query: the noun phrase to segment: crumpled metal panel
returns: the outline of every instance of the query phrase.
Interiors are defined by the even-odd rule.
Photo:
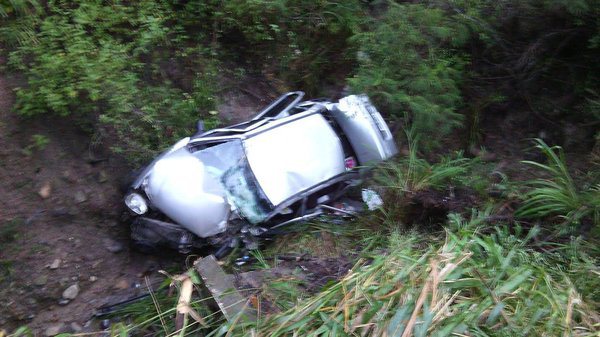
[[[329,110],[343,130],[351,144],[357,156],[360,165],[374,164],[387,159],[398,153],[393,137],[386,123],[377,109],[371,103],[369,99],[366,95],[351,95],[340,99],[338,103],[328,105]]]
[[[273,205],[277,205],[296,194],[337,175],[345,172],[343,148],[338,137],[322,115],[315,114],[295,121],[256,135],[244,141],[247,158],[251,168],[262,189]]]
[[[201,237],[208,237],[225,231],[230,209],[222,185],[208,172],[210,168],[183,148],[166,155],[155,163],[149,175],[146,190],[151,200],[152,204],[173,220],[195,234]]]

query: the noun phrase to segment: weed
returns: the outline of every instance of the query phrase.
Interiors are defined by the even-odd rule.
[[[29,145],[27,145],[23,150],[22,148],[22,153],[26,155],[26,156],[30,156],[32,155],[34,151],[41,151],[50,143],[50,139],[47,136],[39,134],[35,134],[30,137],[31,141]]]
[[[378,169],[375,181],[381,185],[385,189],[392,190],[399,195],[406,193],[414,193],[429,188],[441,188],[446,186],[446,184],[459,177],[465,175],[470,164],[469,159],[464,158],[460,152],[453,158],[448,156],[443,158],[439,163],[434,164],[430,164],[425,160],[418,157],[418,137],[413,137],[411,132],[407,132],[407,136],[409,143],[409,154],[407,158],[403,158],[396,162],[389,162],[383,165],[382,169]]]
[[[562,148],[558,146],[549,147],[542,139],[535,139],[535,146],[546,156],[548,163],[544,164],[532,161],[524,161],[524,163],[532,166],[551,176],[547,178],[541,178],[529,181],[528,184],[532,189],[523,196],[523,205],[516,211],[515,215],[524,218],[543,218],[549,216],[557,216],[562,219],[559,232],[572,231],[571,226],[581,226],[584,221],[588,221],[596,225],[600,223],[600,184],[591,185],[585,190],[578,189],[569,173]]]
[[[249,253],[257,260],[258,266],[259,268],[264,269],[270,269],[271,267],[266,260],[264,255],[263,254],[260,250],[253,250]]]
[[[391,1],[388,10],[380,17],[374,17],[364,24],[365,29],[354,35],[351,40],[358,50],[358,67],[354,75],[347,80],[354,91],[367,93],[385,111],[400,118],[404,118],[418,133],[428,135],[424,140],[424,147],[435,145],[454,128],[461,125],[462,117],[456,110],[463,104],[459,87],[464,76],[463,69],[466,59],[458,52],[449,52],[465,42],[468,36],[467,30],[440,9],[421,4],[398,4]]]
[[[20,218],[16,218],[11,220],[5,221],[2,225],[0,229],[0,245],[2,245],[13,242],[17,239],[22,226],[24,225],[24,221]]]

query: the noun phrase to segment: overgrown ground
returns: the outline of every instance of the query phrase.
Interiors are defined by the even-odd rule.
[[[600,219],[600,132],[598,2],[594,0],[507,1],[503,2],[438,1],[334,2],[293,1],[120,2],[0,1],[0,67],[0,195],[0,327],[17,333],[54,334],[59,332],[100,331],[99,321],[88,323],[94,308],[147,290],[145,276],[153,283],[172,279],[158,275],[157,269],[166,269],[172,274],[186,271],[184,256],[145,256],[129,250],[126,225],[120,223],[122,204],[118,184],[130,171],[176,139],[191,132],[199,116],[210,126],[242,120],[282,91],[301,89],[313,96],[339,97],[345,91],[369,93],[392,126],[402,154],[376,171],[368,184],[383,194],[386,206],[347,223],[326,220],[307,224],[252,253],[245,267],[228,261],[224,268],[236,274],[251,307],[260,310],[259,322],[225,321],[198,283],[193,306],[205,320],[206,327],[189,318],[185,331],[175,331],[174,314],[177,292],[160,291],[111,318],[112,334],[303,335],[467,335],[472,336],[555,335],[597,335],[599,328],[598,226]],[[76,283],[80,290],[68,304],[63,291]]]

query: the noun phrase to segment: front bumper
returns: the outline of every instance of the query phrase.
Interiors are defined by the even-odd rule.
[[[136,217],[131,224],[131,238],[139,250],[146,251],[153,251],[161,247],[171,248],[182,253],[189,253],[194,248],[199,248],[203,245],[195,235],[179,225],[146,217]]]

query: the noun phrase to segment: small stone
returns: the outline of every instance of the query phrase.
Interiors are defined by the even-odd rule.
[[[46,198],[50,197],[52,188],[50,182],[45,182],[47,183],[44,183],[38,192],[38,194],[44,199],[48,199]]]
[[[85,193],[82,191],[76,191],[74,197],[74,199],[76,203],[82,203],[86,201],[87,201],[87,197]]]
[[[100,328],[104,330],[108,329],[111,325],[111,323],[109,319],[105,319],[100,322]]]
[[[92,276],[89,277],[89,281],[92,282],[96,282],[98,279],[98,277],[92,275]]]
[[[62,331],[63,333],[64,325],[63,323],[58,323],[60,324],[56,324],[49,327],[44,331],[44,335],[47,336],[54,336],[60,334]]]
[[[47,275],[40,275],[33,281],[34,285],[39,286],[43,286],[47,283],[48,277]]]
[[[83,328],[82,327],[82,326],[75,322],[72,322],[70,325],[70,327],[72,331],[78,333],[76,332],[81,332]]]
[[[49,265],[49,269],[54,270],[59,268],[61,261],[60,259],[54,259],[54,261]]]
[[[123,244],[114,240],[110,239],[105,239],[104,241],[104,245],[108,251],[109,251],[116,254],[117,253],[121,252],[124,248]]]
[[[67,180],[72,181],[73,177],[73,175],[71,171],[70,170],[66,170],[62,172],[62,177]]]
[[[120,279],[114,286],[115,289],[122,289],[120,290],[128,289],[129,287],[129,283],[128,281],[124,279]]]
[[[59,305],[63,306],[67,305],[70,301],[66,299],[62,299],[62,297],[58,302]]]
[[[78,284],[76,283],[75,283],[63,291],[62,296],[65,299],[72,300],[76,298],[79,293],[80,289]]]
[[[99,172],[98,178],[98,182],[101,183],[106,183],[104,182],[108,181],[108,174],[103,170]]]

